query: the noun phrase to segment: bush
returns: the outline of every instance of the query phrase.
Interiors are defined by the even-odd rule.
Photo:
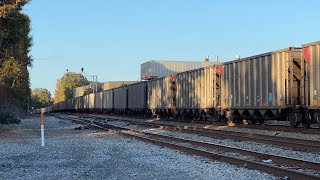
[[[10,105],[1,106],[0,109],[0,123],[3,124],[17,124],[21,122],[20,119],[22,116],[22,111],[18,108],[16,106],[12,105],[8,104]]]

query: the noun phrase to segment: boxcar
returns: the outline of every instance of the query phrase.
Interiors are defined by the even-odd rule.
[[[138,82],[140,83],[131,84],[127,86],[128,90],[128,114],[135,115],[142,115],[146,114],[147,102],[147,97],[146,82]]]
[[[320,64],[320,41],[317,42],[310,43],[308,44],[304,44],[302,45],[303,51],[303,58],[306,65],[306,82],[307,82],[304,89],[305,89],[305,100],[308,107],[312,122],[317,122],[320,127],[320,103],[319,105],[320,97],[320,68],[319,70]]]
[[[224,63],[223,68],[222,89],[221,93],[222,101],[222,113],[229,119],[249,119],[254,122],[258,119],[261,123],[265,119],[279,119],[284,120],[288,117],[294,116],[295,113],[299,115],[298,119],[301,119],[300,115],[304,104],[301,89],[304,85],[303,75],[304,73],[303,62],[301,61],[302,53],[301,48],[292,48],[284,49],[237,60]]]

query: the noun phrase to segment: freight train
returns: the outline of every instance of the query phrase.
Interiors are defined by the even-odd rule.
[[[288,120],[293,127],[297,127],[300,123],[307,128],[313,123],[320,123],[320,74],[320,41],[296,47],[292,47],[222,63],[218,62],[211,66],[174,74],[170,76],[123,86],[116,88],[67,100],[42,109],[45,112],[72,112],[95,113],[107,113],[146,116],[158,116],[167,118],[204,120],[213,117],[219,120],[240,121],[244,119],[262,124],[266,120]]]

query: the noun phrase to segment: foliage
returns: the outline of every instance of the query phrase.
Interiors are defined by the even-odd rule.
[[[10,3],[5,4],[5,3],[1,1],[0,8],[0,16],[1,18],[5,18],[9,12],[11,12],[17,9],[16,5],[14,4],[8,4]]]
[[[0,75],[2,83],[12,85],[17,76],[18,76],[22,73],[22,69],[20,65],[18,63],[13,57],[8,57],[4,59],[2,63],[2,68],[0,70]]]
[[[72,72],[67,72],[69,73],[65,73],[57,82],[56,88],[55,95],[54,103],[56,103],[72,98],[73,90],[73,88],[89,85],[89,81],[81,74],[74,73]]]
[[[51,100],[51,96],[50,91],[44,88],[37,88],[33,90],[31,94],[32,105],[34,108],[35,109],[42,108],[48,106],[48,104]]]
[[[0,3],[0,18],[7,18],[10,14],[15,12],[17,11],[21,11],[21,8],[30,1],[28,0],[1,0]]]
[[[28,0],[1,0],[0,3],[0,72],[0,84],[10,88],[14,90],[16,97],[15,98],[20,101],[20,102],[25,109],[30,98],[31,92],[30,87],[28,67],[31,67],[32,63],[32,59],[30,55],[29,55],[32,44],[32,37],[29,35],[30,31],[30,21],[29,17],[21,12],[22,8],[25,4],[29,2]]]
[[[21,109],[16,106],[12,104],[8,104],[4,106],[0,106],[0,124],[11,124],[15,123],[16,124],[20,123],[20,120],[19,120],[22,116],[22,114]]]

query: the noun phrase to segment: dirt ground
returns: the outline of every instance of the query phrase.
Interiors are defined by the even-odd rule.
[[[220,179],[257,179],[274,179],[274,176],[252,170],[250,170],[185,154],[177,151],[145,143],[132,139],[125,138],[117,134],[112,134],[96,129],[91,129],[75,130],[79,125],[67,120],[62,120],[52,117],[46,116],[45,119],[45,147],[41,147],[39,116],[30,116],[22,121],[22,123],[17,125],[0,125],[0,179]]]

